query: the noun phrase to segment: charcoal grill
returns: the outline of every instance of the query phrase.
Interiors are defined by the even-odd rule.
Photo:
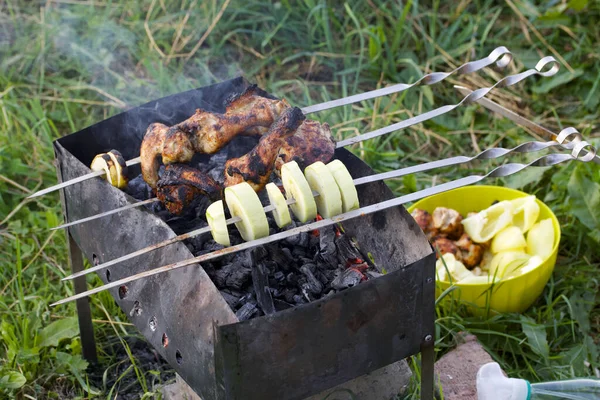
[[[385,275],[336,294],[311,303],[246,321],[239,321],[201,266],[195,265],[135,282],[109,291],[116,302],[156,350],[203,400],[224,399],[302,399],[415,354],[422,352],[422,392],[424,398],[431,398],[433,391],[433,370],[435,267],[435,255],[427,239],[404,207],[399,206],[343,223],[346,233],[356,237],[362,248],[371,253],[379,269],[389,271]],[[69,180],[89,172],[88,166],[96,154],[117,148],[127,160],[136,157],[146,128],[152,121],[172,125],[187,118],[197,107],[220,113],[225,99],[249,86],[242,77],[232,80],[166,97],[127,111],[54,142],[59,181]],[[137,208],[71,227],[68,231],[71,261],[74,272],[83,268],[81,253],[94,265],[176,236],[170,225],[145,208]],[[63,189],[61,197],[66,221],[73,221],[135,202],[133,198],[102,179],[91,179]],[[166,264],[191,258],[192,254],[183,243],[177,243],[100,272],[99,276],[105,283]],[[84,355],[88,360],[96,358],[88,299],[80,299],[77,303]],[[359,197],[362,205],[373,204],[394,196],[382,181],[359,186]],[[335,156],[345,163],[353,177],[367,176],[373,172],[365,163],[344,149],[337,149]],[[74,281],[77,293],[86,289],[84,277]]]

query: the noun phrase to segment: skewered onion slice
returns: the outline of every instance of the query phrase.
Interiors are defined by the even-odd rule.
[[[208,224],[211,229],[211,233],[213,238],[216,242],[225,246],[230,246],[230,242],[226,220],[224,210],[223,202],[224,201],[220,200],[213,203],[207,208],[206,215],[207,220]]]
[[[90,167],[94,171],[105,171],[105,178],[111,185],[116,186],[117,177],[115,168],[114,163],[109,155],[105,153],[101,153],[96,156],[93,160]]]
[[[98,154],[93,160],[90,167],[94,171],[105,171],[105,179],[112,185],[121,189],[126,187],[127,183],[127,168],[126,163],[120,152],[116,150],[111,150],[110,152]]]
[[[291,218],[288,206],[284,197],[280,190],[275,184],[271,182],[266,185],[267,194],[269,198],[270,204],[275,208],[272,212],[273,217],[278,227],[281,228],[291,223]]]
[[[239,184],[225,188],[225,200],[232,216],[241,218],[241,221],[235,223],[242,237],[245,241],[249,241],[270,235],[269,234],[269,227],[265,212],[258,196],[251,186],[246,181]]]
[[[341,194],[342,206],[343,211],[346,212],[359,208],[359,201],[356,189],[352,178],[349,172],[343,163],[339,160],[334,160],[326,165],[333,176],[338,187],[340,194]]]
[[[292,211],[299,221],[303,223],[315,218],[317,213],[317,207],[309,184],[296,162],[292,161],[283,165],[281,169],[281,179],[288,199],[293,198],[296,202],[290,206]]]
[[[107,153],[113,161],[116,174],[116,187],[122,189],[126,187],[128,182],[127,171],[127,167],[126,162],[122,155],[119,151],[113,149]]]
[[[324,218],[329,218],[342,213],[342,198],[340,192],[333,175],[323,162],[319,161],[312,164],[305,169],[305,176],[311,189],[319,194],[315,200],[318,212]]]

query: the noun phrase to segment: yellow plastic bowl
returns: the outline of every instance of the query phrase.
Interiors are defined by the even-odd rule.
[[[529,308],[540,295],[551,276],[555,265],[561,233],[558,220],[550,208],[538,199],[537,202],[541,208],[538,220],[550,218],[553,224],[555,241],[551,255],[543,261],[541,265],[525,274],[503,279],[493,284],[468,284],[454,283],[457,288],[450,295],[469,305],[469,309],[480,315],[482,309],[488,309],[502,313],[509,312],[522,312]],[[521,191],[497,186],[483,186],[468,186],[429,197],[419,201],[407,209],[411,213],[416,207],[433,214],[434,209],[440,206],[454,209],[464,216],[471,212],[478,212],[490,206],[496,201],[510,200],[529,195]],[[451,286],[450,282],[437,281],[438,296]]]

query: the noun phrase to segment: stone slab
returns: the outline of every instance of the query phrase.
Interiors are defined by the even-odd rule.
[[[473,335],[463,335],[461,339],[462,343],[454,349],[440,358],[435,364],[435,371],[445,400],[477,400],[476,379],[477,372],[482,365],[494,361],[491,357]]]

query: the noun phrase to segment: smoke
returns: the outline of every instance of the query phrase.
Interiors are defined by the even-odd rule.
[[[200,49],[190,60],[179,58],[168,59],[168,48],[174,35],[173,24],[185,16],[171,15],[161,10],[155,18],[146,21],[138,15],[134,18],[99,8],[54,6],[45,10],[45,31],[48,50],[45,55],[45,67],[47,72],[61,78],[61,82],[76,88],[88,87],[86,96],[95,96],[96,100],[108,102],[124,109],[138,105],[160,97],[203,86],[242,75],[243,71],[235,60],[228,59],[205,48]],[[199,23],[202,16],[197,13],[187,19],[190,27],[208,25]],[[184,51],[193,46],[194,41],[188,39],[190,32],[184,30],[182,34],[190,41]],[[96,15],[103,12],[110,16],[104,18]]]

